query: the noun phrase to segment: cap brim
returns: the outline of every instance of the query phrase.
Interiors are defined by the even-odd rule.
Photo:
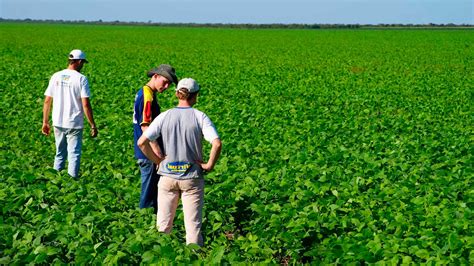
[[[169,80],[170,82],[175,84],[176,86],[178,82],[177,83],[177,78],[174,77],[165,72],[166,73],[162,73],[159,75],[161,75]]]
[[[171,78],[172,78],[171,80],[177,87],[178,83],[178,79],[176,75],[172,75]]]
[[[175,84],[176,86],[178,83],[177,79],[171,79],[171,82]]]
[[[147,71],[147,77],[151,77],[150,78],[154,76],[152,75],[158,74],[153,71],[149,71],[148,73]]]

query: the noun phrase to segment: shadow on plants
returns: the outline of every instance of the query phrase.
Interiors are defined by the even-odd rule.
[[[252,218],[254,214],[250,207],[251,203],[255,201],[255,200],[250,197],[246,196],[244,196],[239,200],[235,202],[236,210],[236,211],[233,215],[234,219],[234,223],[236,232],[240,232],[245,235],[247,232],[246,233],[245,227]]]

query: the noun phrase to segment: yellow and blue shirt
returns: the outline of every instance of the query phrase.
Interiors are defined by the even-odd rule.
[[[148,86],[143,86],[137,93],[135,97],[134,110],[133,119],[134,139],[134,143],[135,159],[147,159],[138,146],[137,142],[143,133],[141,127],[143,125],[150,125],[153,120],[160,114],[160,107],[157,101],[156,96],[152,89]],[[160,148],[162,146],[161,141],[159,141]]]

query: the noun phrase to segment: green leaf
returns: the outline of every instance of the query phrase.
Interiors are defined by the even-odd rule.
[[[430,256],[429,252],[425,249],[419,249],[421,250],[417,250],[415,253],[415,255],[423,259],[428,259]]]
[[[143,253],[142,258],[143,262],[152,262],[154,260],[155,256],[154,252],[151,251],[147,251]]]
[[[221,264],[223,256],[225,252],[225,247],[223,246],[219,246],[221,247],[218,247],[212,251],[210,258],[212,258],[210,262],[210,264],[214,264],[213,265],[217,264]]]

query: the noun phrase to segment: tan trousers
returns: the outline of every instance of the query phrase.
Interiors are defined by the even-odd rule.
[[[186,236],[186,244],[194,243],[203,246],[203,239],[201,234],[202,216],[204,193],[204,179],[195,179],[179,180],[166,176],[162,176],[159,181],[158,186],[158,202],[157,225],[158,231],[169,234],[172,228],[174,219],[178,205],[180,196],[182,201]]]

